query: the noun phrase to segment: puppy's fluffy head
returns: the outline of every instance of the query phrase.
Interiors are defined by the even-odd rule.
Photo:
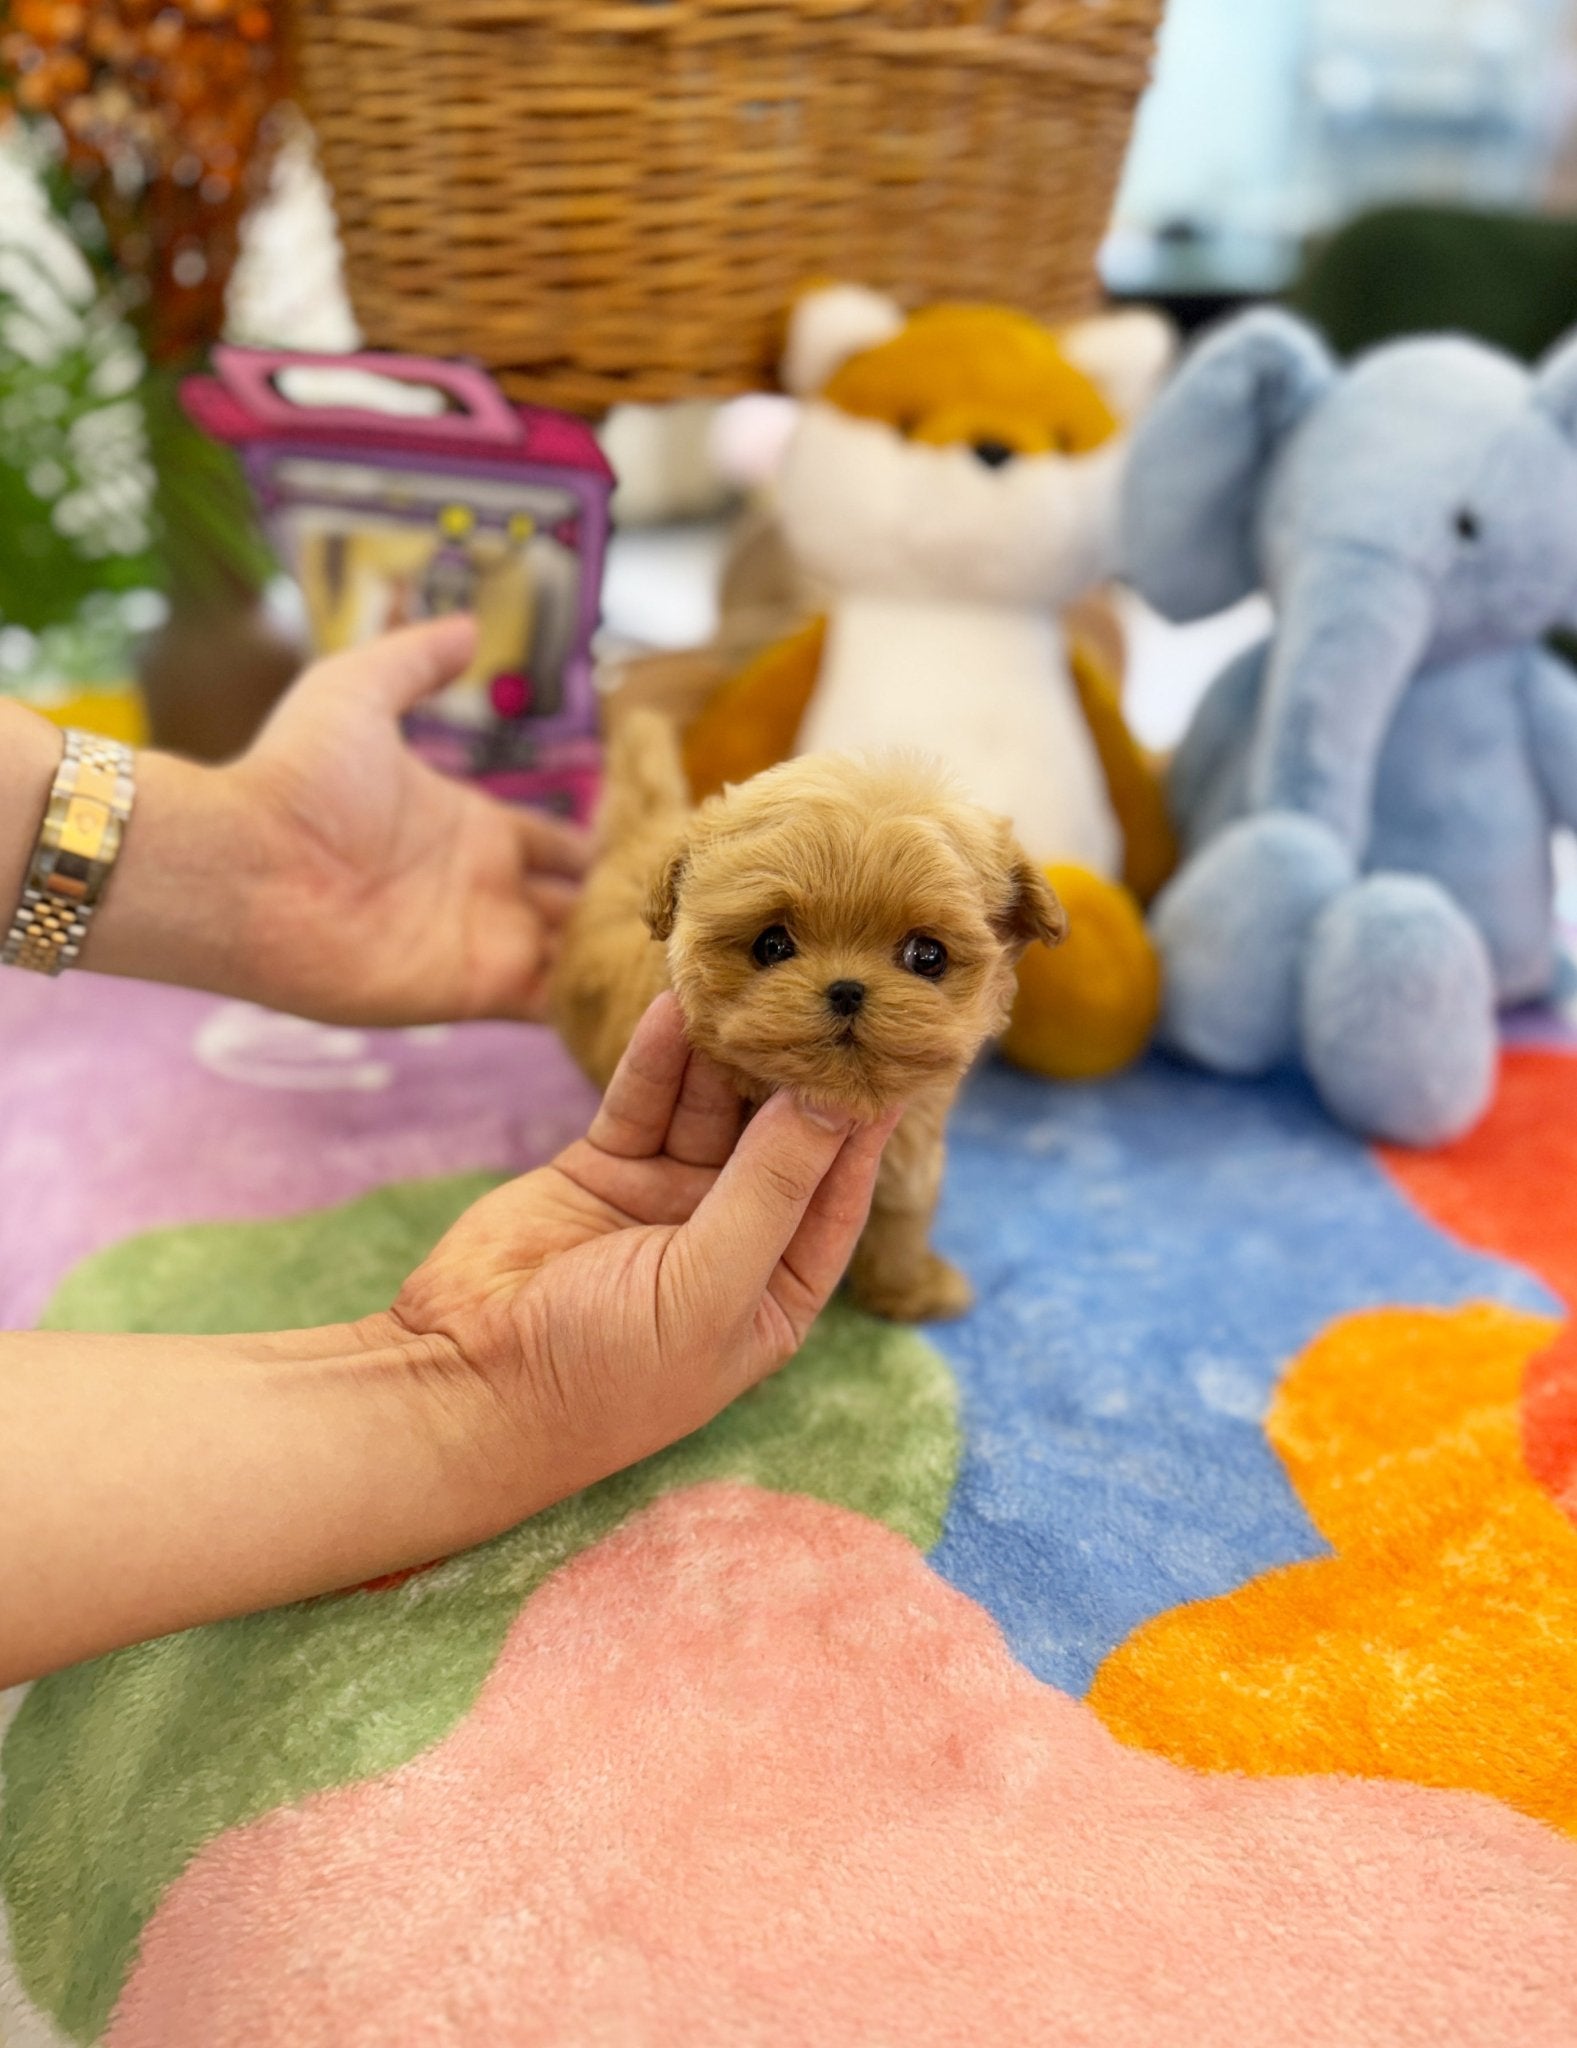
[[[868,762],[830,756],[793,761],[712,798],[695,813],[656,877],[645,914],[654,936],[667,942],[670,980],[684,1012],[692,1043],[763,1091],[791,1087],[817,1103],[868,1116],[962,1071],[1006,1018],[1013,994],[1013,965],[1028,943],[1062,938],[1064,915],[1050,887],[1003,822],[964,802],[938,771],[915,761]]]

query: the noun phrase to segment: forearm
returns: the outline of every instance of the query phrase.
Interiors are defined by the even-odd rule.
[[[93,971],[182,984],[227,994],[258,995],[251,957],[250,908],[268,872],[264,852],[247,805],[238,799],[232,770],[202,767],[151,751],[138,755],[136,798],[120,855],[83,947],[79,965]],[[0,704],[0,926],[6,925],[19,898],[61,752],[61,735],[49,722],[17,705]]]
[[[359,1324],[276,1336],[218,1338],[25,1334],[0,1338],[0,1686],[154,1635],[328,1591],[449,1553],[498,1532],[538,1503],[522,1498],[510,1459],[486,1457],[487,1390],[438,1349],[412,1341],[389,1316]]]

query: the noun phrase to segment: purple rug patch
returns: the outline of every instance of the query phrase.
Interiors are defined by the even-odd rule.
[[[586,1128],[596,1096],[546,1028],[486,1023],[412,1031],[356,1031],[314,1025],[188,992],[76,973],[52,983],[15,972],[0,974],[0,1327],[31,1326],[61,1278],[85,1256],[144,1229],[199,1221],[263,1219],[345,1201],[388,1183],[477,1169],[519,1171],[537,1165]]]

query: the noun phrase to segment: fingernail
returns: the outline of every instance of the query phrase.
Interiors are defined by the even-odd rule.
[[[824,1109],[801,1097],[795,1097],[795,1104],[801,1116],[816,1127],[829,1132],[847,1133],[853,1126],[853,1120],[846,1112]]]

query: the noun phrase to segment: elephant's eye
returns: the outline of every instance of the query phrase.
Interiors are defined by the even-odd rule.
[[[1472,542],[1479,538],[1481,531],[1480,521],[1476,513],[1470,508],[1464,507],[1455,514],[1454,527],[1457,534],[1463,541]]]

